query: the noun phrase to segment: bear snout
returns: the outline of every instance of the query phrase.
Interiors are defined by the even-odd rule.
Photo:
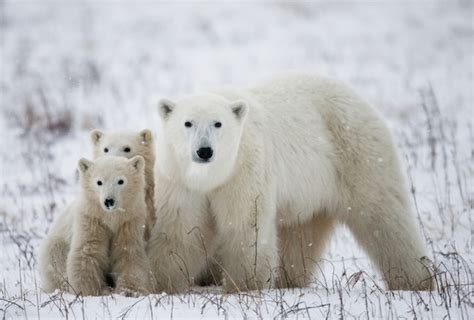
[[[212,158],[213,154],[213,149],[210,147],[200,147],[196,152],[199,158],[202,162],[207,162]]]
[[[115,200],[112,198],[107,198],[106,200],[105,198],[104,204],[107,209],[113,209],[115,206]]]

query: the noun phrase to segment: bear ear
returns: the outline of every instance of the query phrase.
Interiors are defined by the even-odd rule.
[[[90,169],[90,168],[93,164],[93,162],[84,158],[81,158],[78,163],[78,166],[81,173],[84,173]]]
[[[230,107],[237,120],[241,121],[245,120],[246,117],[248,113],[248,105],[243,101],[236,101],[232,103],[231,103]]]
[[[164,120],[167,119],[172,112],[175,107],[175,103],[170,100],[166,99],[161,99],[159,103],[159,111],[160,115]]]
[[[139,155],[133,157],[128,160],[129,164],[138,171],[144,170],[143,169],[145,165],[145,161],[143,157]]]
[[[92,143],[95,145],[101,140],[104,134],[102,131],[96,129],[91,131],[90,136]]]
[[[141,143],[144,144],[148,144],[152,142],[153,138],[151,131],[149,129],[145,129],[141,131],[139,133],[142,140]]]

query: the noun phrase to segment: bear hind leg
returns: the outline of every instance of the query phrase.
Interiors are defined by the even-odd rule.
[[[369,256],[374,264],[382,274],[390,290],[431,290],[433,286],[432,274],[421,261],[425,254],[421,238],[413,217],[408,206],[391,194],[378,203],[352,212],[346,223],[358,242]]]

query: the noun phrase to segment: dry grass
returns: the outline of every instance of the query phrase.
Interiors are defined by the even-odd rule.
[[[40,184],[28,185],[7,185],[3,187],[2,197],[17,205],[9,206],[9,212],[3,211],[0,232],[7,254],[3,266],[7,268],[0,290],[0,312],[5,319],[11,316],[38,317],[51,312],[65,318],[90,317],[98,312],[91,310],[98,310],[107,318],[118,317],[123,319],[137,316],[151,318],[157,314],[173,316],[175,305],[181,313],[184,305],[195,315],[211,314],[218,318],[239,315],[243,318],[269,318],[282,319],[298,317],[309,318],[396,318],[403,316],[410,318],[427,317],[432,318],[469,319],[474,305],[474,282],[470,249],[472,245],[472,190],[473,162],[460,156],[458,148],[460,131],[467,129],[470,146],[474,145],[471,128],[462,128],[462,124],[445,119],[438,108],[434,91],[430,89],[421,95],[418,113],[423,114],[425,119],[416,118],[415,122],[421,122],[422,127],[408,122],[397,135],[403,137],[401,147],[405,151],[411,190],[419,223],[430,250],[430,260],[424,261],[434,274],[436,290],[432,292],[394,292],[383,290],[383,284],[373,271],[355,268],[356,257],[344,257],[341,261],[328,256],[322,261],[320,273],[311,289],[273,290],[257,292],[243,292],[233,295],[223,295],[217,287],[199,288],[182,295],[152,295],[126,301],[127,308],[121,302],[124,298],[117,295],[94,299],[60,293],[49,295],[40,291],[36,270],[36,253],[39,242],[53,218],[63,206],[59,203],[67,181],[58,177],[47,163],[55,156],[46,146],[53,142],[43,141],[44,137],[52,134],[44,127],[45,135],[22,135],[20,139],[25,143],[27,149],[32,148],[38,152],[24,154],[24,162],[32,164],[27,168]],[[338,249],[343,246],[344,236],[336,236],[333,241]],[[426,193],[425,186],[420,186],[421,182],[430,184],[434,194]],[[26,207],[34,211],[25,211],[24,199],[37,199]],[[426,205],[426,196],[436,202]],[[471,232],[471,240],[463,238]]]

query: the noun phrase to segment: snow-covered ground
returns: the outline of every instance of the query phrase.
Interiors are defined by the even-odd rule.
[[[388,1],[381,4],[372,1],[319,3],[299,2],[194,2],[166,3],[102,1],[97,3],[80,1],[0,1],[0,136],[2,140],[0,151],[0,317],[9,319],[24,318],[195,318],[435,318],[474,319],[473,237],[474,173],[473,59],[474,51],[473,3],[469,1]],[[289,69],[321,73],[348,82],[384,115],[395,135],[411,188],[418,222],[427,242],[438,289],[434,292],[392,292],[384,290],[382,280],[346,229],[339,228],[328,247],[319,277],[312,288],[243,293],[238,295],[222,295],[217,288],[198,289],[185,295],[152,295],[136,299],[117,295],[87,299],[66,294],[44,294],[39,288],[36,254],[39,242],[45,235],[52,221],[77,191],[75,167],[80,157],[91,156],[87,132],[92,128],[157,128],[156,104],[160,97],[173,97],[223,84],[247,85],[278,72]]]

